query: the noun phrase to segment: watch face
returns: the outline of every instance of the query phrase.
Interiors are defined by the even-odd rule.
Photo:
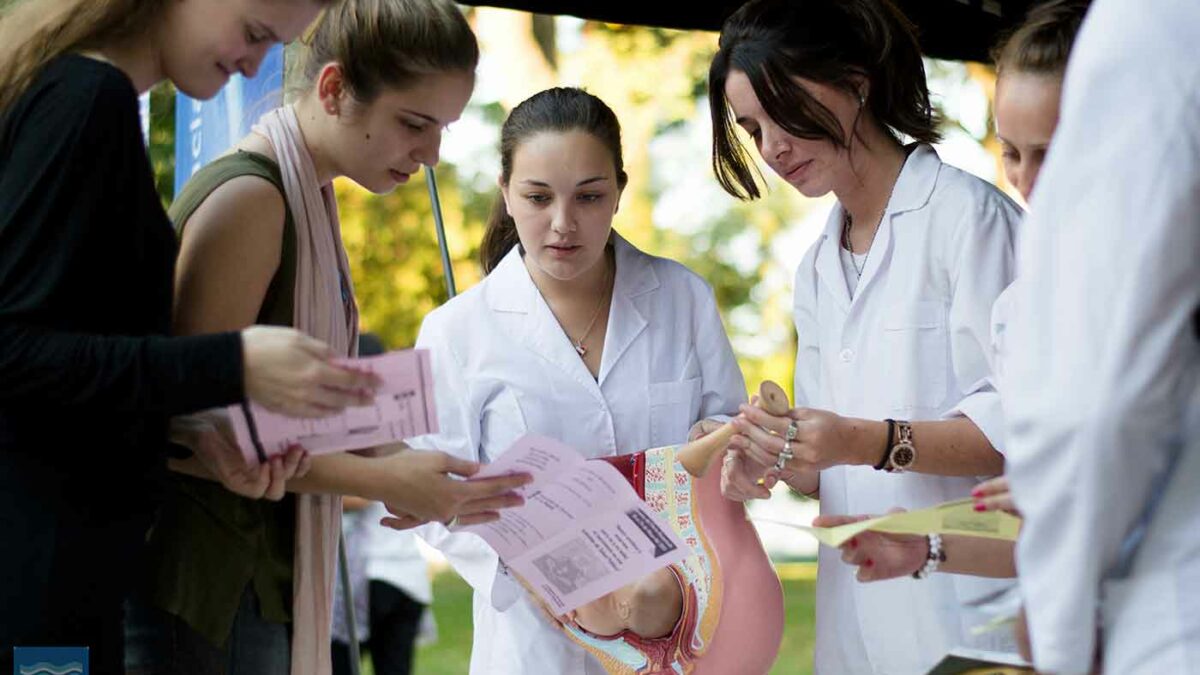
[[[909,444],[901,443],[894,446],[891,456],[891,461],[893,465],[899,468],[905,468],[911,465],[915,459],[915,450],[913,446]]]

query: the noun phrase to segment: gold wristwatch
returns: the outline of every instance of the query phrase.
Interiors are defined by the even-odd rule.
[[[884,470],[896,473],[901,473],[911,469],[917,457],[916,449],[912,441],[912,427],[908,421],[895,420],[895,442],[889,449]]]

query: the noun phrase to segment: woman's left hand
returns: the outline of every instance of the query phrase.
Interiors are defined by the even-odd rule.
[[[737,431],[748,440],[747,451],[756,462],[775,467],[786,444],[793,457],[783,463],[783,470],[811,472],[847,464],[875,464],[886,446],[886,423],[843,417],[829,411],[807,408],[793,408],[784,416],[773,416],[754,406],[741,405],[740,414],[734,421]],[[788,442],[789,425],[795,428],[792,440]]]
[[[840,547],[843,561],[858,568],[856,578],[861,582],[879,581],[909,576],[923,566],[929,553],[928,537],[920,535],[902,535],[865,531],[850,539]],[[850,516],[818,516],[812,523],[814,527],[833,527],[865,520],[875,517],[867,515]],[[904,509],[894,509],[890,512],[900,512]]]
[[[1003,511],[1020,518],[1020,513],[1017,509],[1010,492],[1007,478],[1003,475],[977,485],[972,492],[976,511]]]

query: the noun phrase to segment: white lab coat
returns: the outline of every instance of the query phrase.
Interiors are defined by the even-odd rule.
[[[425,317],[417,346],[432,349],[440,432],[413,444],[476,460],[491,462],[524,432],[557,438],[589,457],[613,456],[685,441],[690,427],[701,418],[736,414],[747,393],[709,285],[680,264],[644,254],[614,233],[616,269],[614,290],[598,381],[591,376],[533,283],[516,247],[484,281]],[[566,674],[604,673],[599,664],[540,615],[511,577],[498,570],[496,555],[475,534],[449,533],[438,524],[420,531],[476,589],[471,672],[480,675]]]
[[[1093,659],[1097,612],[1103,615],[1105,673],[1200,673],[1200,351],[1192,316],[1200,301],[1200,5],[1192,0],[1100,0],[1094,3],[1078,37],[1066,75],[1060,124],[1031,202],[1031,214],[1021,247],[1020,277],[1010,319],[1005,398],[1009,435],[1009,474],[1014,496],[1025,517],[1017,558],[1036,664],[1043,670],[1064,675],[1087,672]],[[1121,542],[1155,493],[1163,496],[1128,579],[1106,580]],[[1184,450],[1165,490],[1152,486],[1177,442]]]
[[[802,260],[796,275],[794,313],[799,341],[795,386],[797,404],[863,418],[924,420],[965,414],[1002,450],[1003,417],[990,369],[992,303],[1013,278],[1013,238],[1022,211],[992,185],[942,163],[933,148],[921,144],[910,154],[897,182],[852,300],[839,259],[842,208],[835,205],[824,232]],[[987,592],[996,582],[947,575],[864,584],[855,581],[853,568],[842,563],[838,550],[822,547],[817,588],[816,672],[821,675],[923,673],[954,646],[965,644],[1003,649],[1009,645],[990,639],[968,640],[969,627],[987,620],[962,609],[961,602]],[[822,514],[880,514],[897,505],[912,510],[967,496],[976,480],[911,473],[891,474],[859,466],[840,466],[821,472],[820,503]]]

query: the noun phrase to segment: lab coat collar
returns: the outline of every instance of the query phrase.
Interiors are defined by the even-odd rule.
[[[648,322],[637,307],[634,298],[655,291],[660,284],[651,262],[651,257],[640,251],[614,231],[612,237],[617,272],[614,285],[613,297],[599,374],[599,385],[603,385],[609,373],[639,335],[646,329]]]
[[[529,314],[533,320],[521,322],[523,329],[519,340],[575,378],[602,398],[599,387],[636,338],[645,330],[648,322],[637,307],[634,298],[657,290],[660,283],[651,263],[651,258],[634,247],[614,230],[611,236],[616,264],[616,274],[598,383],[590,374],[533,282],[518,248],[514,246],[489,276],[485,295],[488,306],[495,312]]]
[[[858,299],[863,297],[880,268],[891,255],[892,233],[892,218],[898,214],[921,209],[927,205],[933,192],[942,163],[935,149],[927,144],[916,144],[903,166],[885,211],[852,302],[840,258],[843,210],[839,203],[833,208],[827,220],[816,262],[818,277],[844,312],[848,312]]]

